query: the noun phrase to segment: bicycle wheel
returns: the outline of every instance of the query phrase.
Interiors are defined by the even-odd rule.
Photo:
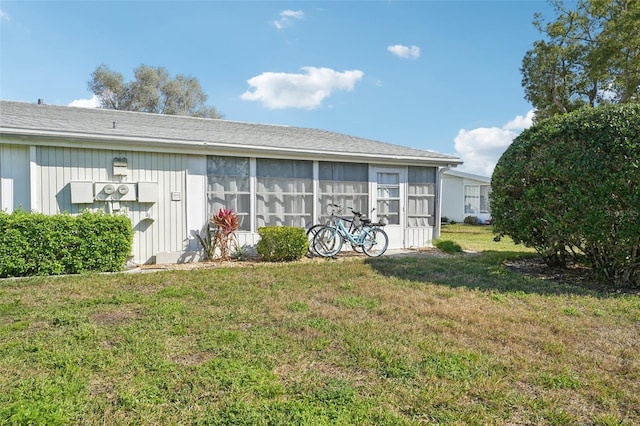
[[[331,257],[337,254],[342,249],[343,240],[341,235],[336,228],[328,226],[323,226],[316,234],[313,241],[313,249],[319,256],[326,257]]]
[[[308,255],[312,257],[314,256],[318,256],[318,253],[315,251],[313,243],[315,237],[318,231],[322,228],[326,226],[327,225],[320,224],[316,224],[307,230],[306,232],[308,240]]]
[[[364,231],[367,233],[364,238],[362,247],[365,254],[371,257],[376,257],[382,255],[386,250],[388,246],[388,237],[385,231],[379,228],[371,228]]]

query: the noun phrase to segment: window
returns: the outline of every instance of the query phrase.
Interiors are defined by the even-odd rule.
[[[311,161],[302,161],[271,159],[257,159],[256,168],[256,211],[257,227],[266,226],[290,226],[303,227],[312,221],[313,195],[313,165]]]
[[[245,231],[250,230],[250,197],[249,174],[249,158],[233,157],[207,156],[207,193],[208,209],[207,211],[209,218],[218,213],[221,208],[232,209],[238,216],[240,225],[239,229]]]
[[[377,172],[377,214],[379,220],[389,225],[400,225],[400,174],[391,172]]]
[[[407,227],[417,227],[434,226],[435,194],[436,168],[431,167],[409,167],[408,168],[408,186]]]
[[[489,200],[489,196],[491,192],[491,185],[465,185],[464,190],[464,214],[472,214],[489,213],[491,212]]]
[[[346,214],[349,213],[349,207],[368,216],[367,212],[368,208],[368,164],[358,163],[319,162],[319,199],[320,205],[319,216],[319,223],[323,223],[328,219],[329,213],[327,206],[332,203],[342,205]]]

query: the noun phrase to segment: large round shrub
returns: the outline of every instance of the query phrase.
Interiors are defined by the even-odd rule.
[[[582,109],[567,115],[557,116],[540,122],[520,134],[501,157],[493,173],[491,201],[495,232],[501,235],[509,235],[516,242],[535,248],[549,265],[563,265],[569,259],[585,259],[601,278],[613,286],[640,286],[640,105],[626,104]]]

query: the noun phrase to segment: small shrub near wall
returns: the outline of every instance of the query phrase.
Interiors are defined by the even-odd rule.
[[[132,250],[133,232],[130,220],[123,216],[115,216],[99,213],[86,212],[76,216],[65,214],[50,216],[38,213],[16,211],[10,214],[0,211],[0,277],[70,274],[89,272],[108,272],[122,270]]]
[[[464,218],[464,222],[465,224],[478,225],[478,218],[475,216],[467,216]]]
[[[295,227],[282,226],[280,227],[262,227],[257,230],[260,237],[256,249],[263,260],[270,261],[292,261],[301,259],[307,253],[308,247],[308,241],[306,233],[304,229]]]

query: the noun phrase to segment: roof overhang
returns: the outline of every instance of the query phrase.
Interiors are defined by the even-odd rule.
[[[117,149],[129,151],[157,152],[199,155],[230,155],[257,156],[269,158],[289,158],[323,160],[370,162],[381,164],[428,165],[444,167],[453,167],[462,164],[462,160],[454,157],[427,157],[349,152],[298,148],[294,149],[245,144],[240,145],[221,142],[214,143],[194,140],[161,138],[145,138],[125,136],[64,132],[57,132],[28,129],[0,127],[0,134],[5,139],[10,138],[13,143],[28,145],[53,146],[72,148],[107,149]]]

